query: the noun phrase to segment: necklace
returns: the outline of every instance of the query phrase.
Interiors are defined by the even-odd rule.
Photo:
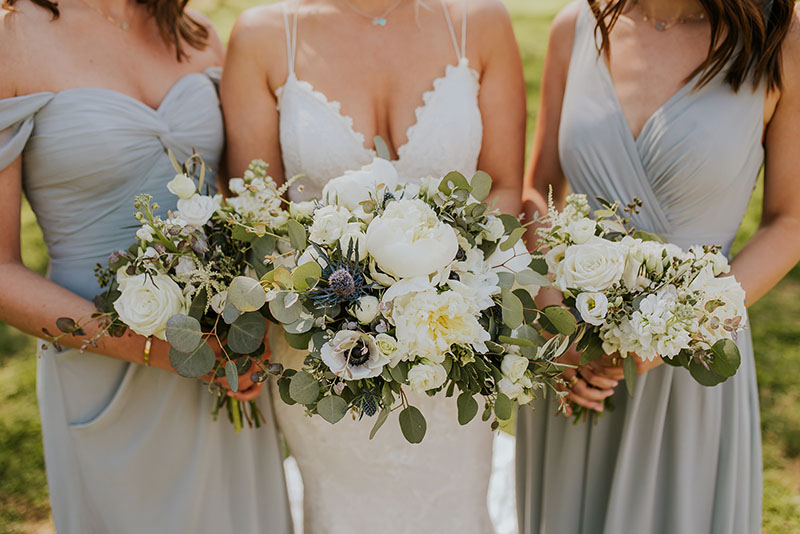
[[[667,20],[660,20],[646,13],[638,0],[634,0],[633,7],[638,8],[642,15],[642,20],[652,25],[657,31],[662,32],[666,31],[679,24],[683,24],[691,22],[696,22],[705,20],[706,16],[704,12],[681,17],[677,17]]]
[[[113,17],[102,10],[102,9],[86,0],[80,0],[85,6],[99,14],[101,16],[107,21],[124,31],[128,31],[130,27],[127,21],[121,21]]]
[[[387,23],[387,16],[403,2],[403,0],[397,0],[379,16],[372,15],[361,10],[352,4],[350,0],[342,0],[346,6],[356,13],[366,18],[370,19],[373,26],[385,27]]]

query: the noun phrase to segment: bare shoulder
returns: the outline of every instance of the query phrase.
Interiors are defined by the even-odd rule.
[[[187,8],[186,12],[194,20],[206,28],[208,32],[208,45],[207,50],[213,59],[213,65],[208,66],[221,66],[224,60],[225,50],[221,40],[211,20],[203,13],[195,9]]]
[[[472,0],[466,3],[462,0],[449,0],[450,11],[460,20],[463,15],[463,5],[467,5],[467,11],[469,34],[480,38],[495,36],[512,31],[511,18],[508,10],[502,0]]]
[[[0,8],[0,64],[0,70],[3,74],[0,78],[0,99],[17,95],[18,82],[23,78],[28,66],[33,59],[32,57],[40,47],[41,36],[46,35],[46,25],[53,23],[54,17],[50,11],[23,0],[11,10]],[[37,41],[31,42],[31,36],[38,36]]]
[[[253,47],[257,50],[265,50],[278,39],[285,40],[285,28],[282,4],[273,4],[253,7],[245,10],[240,14],[235,23],[231,34],[230,47]]]

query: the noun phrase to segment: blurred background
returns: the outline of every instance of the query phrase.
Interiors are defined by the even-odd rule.
[[[751,308],[751,321],[758,373],[764,448],[764,534],[800,533],[800,382],[800,266],[796,269],[768,295]],[[35,388],[35,340],[0,322],[0,533],[52,533]],[[567,0],[505,0],[513,18],[517,38],[522,52],[528,95],[528,121],[529,139],[535,123],[539,101],[540,78],[550,21]],[[193,0],[192,5],[208,14],[225,41],[236,17],[244,9],[261,2],[254,0]],[[23,258],[26,265],[40,273],[46,272],[48,257],[34,216],[26,203],[22,217]],[[760,217],[761,187],[759,183],[737,239],[736,251],[754,233]]]

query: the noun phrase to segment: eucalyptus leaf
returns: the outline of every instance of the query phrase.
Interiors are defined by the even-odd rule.
[[[736,373],[741,363],[741,357],[740,352],[736,344],[731,339],[721,339],[712,346],[712,350],[714,357],[710,364],[711,369],[716,373],[726,378],[731,377]]]
[[[498,279],[498,286],[505,289],[510,289],[514,286],[515,276],[512,272],[501,271],[497,273]]]
[[[300,350],[306,351],[310,350],[310,343],[312,339],[312,332],[308,332],[301,334],[292,334],[284,330],[284,337],[289,345],[293,348]]]
[[[236,363],[232,360],[228,360],[225,365],[225,375],[229,385],[230,389],[234,392],[238,392],[238,381],[239,375]]]
[[[286,377],[281,377],[278,381],[279,394],[283,402],[289,405],[293,405],[297,403],[291,396],[289,392],[291,379]]]
[[[263,342],[267,326],[263,317],[258,312],[249,312],[242,315],[230,325],[227,342],[233,351],[240,354],[249,354],[257,349]]]
[[[238,276],[233,279],[228,289],[227,298],[235,308],[241,312],[251,312],[256,311],[262,307],[266,301],[266,292],[259,281],[249,277],[243,276]]]
[[[504,225],[505,233],[510,233],[516,229],[522,226],[518,218],[508,214],[502,214],[498,216],[498,217]]]
[[[390,411],[388,408],[385,408],[380,411],[378,415],[375,423],[369,435],[369,439],[372,440],[377,433],[380,428],[381,428],[388,418]]]
[[[522,237],[527,229],[520,227],[514,229],[504,241],[500,243],[499,248],[502,251],[507,251],[513,248]]]
[[[629,355],[628,357],[622,358],[622,363],[625,382],[626,387],[629,394],[632,398],[634,396],[636,380],[638,376],[638,371],[635,360]]]
[[[492,185],[492,180],[488,173],[481,171],[477,171],[473,176],[471,180],[472,192],[473,197],[480,202],[484,201],[488,198]]]
[[[660,243],[665,243],[664,239],[656,234],[640,230],[634,231],[633,237],[640,239],[643,241],[652,241]]]
[[[503,336],[499,336],[498,339],[501,343],[512,345],[520,347],[536,347],[532,341],[526,339],[513,337]]]
[[[544,257],[540,255],[532,255],[531,261],[529,265],[529,268],[538,273],[542,275],[547,275],[549,271],[547,263]]]
[[[395,381],[399,383],[403,384],[407,382],[408,372],[408,364],[405,362],[400,362],[394,367],[390,368],[390,372]]]
[[[707,369],[702,363],[693,360],[689,364],[689,371],[692,377],[700,384],[707,387],[713,387],[725,381],[726,377],[722,376],[711,369]]]
[[[204,316],[207,303],[207,293],[205,288],[203,288],[197,292],[193,299],[189,309],[187,315],[196,319],[199,321]]]
[[[478,411],[478,403],[471,394],[464,392],[459,395],[457,399],[458,419],[460,425],[465,425],[471,421],[476,415]]]
[[[440,192],[447,196],[451,196],[455,190],[465,190],[470,193],[472,188],[467,180],[460,172],[452,171],[443,177],[438,188]]]
[[[297,267],[292,274],[292,280],[295,291],[307,291],[316,285],[322,274],[321,266],[315,261],[309,261]]]
[[[523,306],[521,301],[514,293],[507,289],[503,289],[502,292],[502,315],[503,321],[509,328],[514,329],[521,325],[524,321]]]
[[[577,323],[575,317],[564,307],[557,305],[552,305],[544,308],[543,310],[544,314],[547,318],[557,330],[560,333],[568,336],[573,334],[577,328]]]
[[[586,333],[577,346],[577,350],[581,352],[580,365],[585,365],[598,359],[604,355],[604,351],[602,345],[602,339],[594,333]]]
[[[312,375],[304,371],[300,371],[291,378],[289,389],[289,393],[291,398],[300,404],[309,405],[314,403],[319,396],[319,385]]]
[[[299,319],[302,309],[302,304],[296,297],[296,293],[286,291],[282,291],[277,294],[276,298],[269,302],[269,311],[277,321],[283,324],[289,324],[293,323]],[[294,303],[287,307],[287,299],[296,298]]]
[[[426,420],[420,411],[415,406],[409,406],[400,412],[399,419],[401,430],[404,436],[410,443],[414,444],[421,443],[424,438],[426,431]]]
[[[392,158],[388,146],[382,137],[376,134],[373,139],[377,156],[390,162]]]
[[[240,317],[241,313],[232,303],[229,299],[226,299],[222,314],[223,321],[227,324],[231,324]]]
[[[510,398],[506,395],[502,393],[498,393],[495,401],[494,408],[495,415],[499,420],[506,421],[511,419],[513,407],[513,404]]]
[[[181,314],[177,314],[170,317],[166,325],[166,337],[171,346],[178,351],[185,353],[190,353],[195,350],[202,341],[202,332],[200,323],[196,318]]]
[[[288,333],[296,335],[304,334],[311,331],[314,325],[314,317],[310,315],[302,316],[296,321],[287,325],[283,325],[284,330]]]
[[[525,286],[531,285],[541,287],[548,287],[551,283],[547,277],[537,272],[530,268],[526,268],[516,273],[516,280],[518,284]]]
[[[347,402],[341,397],[334,395],[330,395],[322,398],[317,405],[317,413],[324,419],[333,425],[343,418],[347,410]]]
[[[180,376],[188,378],[197,378],[205,375],[212,371],[216,362],[216,355],[207,342],[203,342],[190,352],[185,353],[170,347],[169,354],[169,358],[170,364]]]
[[[307,242],[307,236],[306,231],[303,225],[294,219],[288,219],[287,228],[291,246],[296,250],[301,251],[305,250]]]

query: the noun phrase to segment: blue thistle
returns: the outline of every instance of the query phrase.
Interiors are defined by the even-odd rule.
[[[318,309],[333,307],[338,304],[350,304],[356,302],[370,290],[371,285],[367,283],[365,275],[357,260],[358,256],[358,244],[351,241],[348,246],[348,251],[344,254],[339,243],[337,243],[335,256],[339,259],[335,261],[320,247],[312,243],[320,257],[326,265],[322,272],[320,282],[315,289],[309,293],[309,298],[313,300]]]

